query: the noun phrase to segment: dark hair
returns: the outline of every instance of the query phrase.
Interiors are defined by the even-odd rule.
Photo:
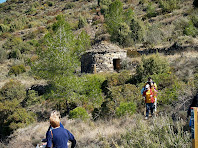
[[[147,82],[146,84],[148,84],[151,89],[151,82]]]
[[[151,80],[153,78],[149,77],[148,76],[148,80]]]
[[[190,108],[193,107],[198,107],[198,93],[197,93],[192,100],[193,100],[190,106],[189,105],[188,113],[187,111],[188,117],[191,113],[191,112]]]

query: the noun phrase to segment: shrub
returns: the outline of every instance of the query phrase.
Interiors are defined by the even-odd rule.
[[[110,0],[98,0],[98,5],[100,6],[104,5],[108,6],[113,2]]]
[[[198,16],[197,15],[193,15],[191,18],[191,20],[193,24],[197,29],[198,27]]]
[[[31,40],[36,38],[37,34],[37,32],[35,31],[31,32],[30,32],[23,36],[23,40]]]
[[[193,22],[189,21],[188,25],[184,27],[184,31],[182,32],[186,35],[196,37],[197,34],[198,36],[198,29],[194,26]]]
[[[135,81],[141,82],[143,78],[148,78],[148,76],[155,74],[160,74],[168,72],[170,68],[168,63],[166,59],[160,56],[158,55],[160,54],[155,54],[151,55],[152,56],[146,58],[143,56],[140,63],[137,67],[136,70],[136,74],[134,78],[137,80]]]
[[[30,112],[27,112],[24,108],[20,108],[18,109],[17,109],[9,116],[8,117],[5,123],[5,124],[9,125],[9,127],[11,131],[15,130],[19,128],[23,128],[27,126],[29,124],[33,123],[35,121],[34,116],[34,114]]]
[[[8,55],[8,59],[14,58],[17,59],[21,59],[22,57],[21,53],[19,49],[18,49],[11,51]]]
[[[131,115],[135,113],[136,109],[136,105],[132,102],[126,103],[128,102],[121,102],[119,107],[116,108],[116,115],[119,117],[123,116],[127,114]]]
[[[6,39],[7,37],[7,39],[11,37],[11,33],[6,32],[4,33],[0,33],[0,37],[1,41],[2,39]]]
[[[37,10],[36,9],[34,6],[32,6],[24,13],[26,13],[30,15],[35,14]]]
[[[104,5],[99,6],[102,8],[100,10],[101,14],[106,15],[108,11],[108,6]]]
[[[10,37],[3,45],[2,47],[7,50],[12,49],[16,46],[20,44],[21,42],[22,44],[22,39],[19,37]]]
[[[2,24],[0,24],[0,34],[4,32],[10,31],[8,30],[10,29],[9,26]]]
[[[179,2],[181,1],[177,0],[160,0],[159,2],[160,6],[164,12],[171,12],[179,7]]]
[[[8,31],[13,32],[17,30],[22,30],[26,24],[21,20],[13,20],[15,21],[11,22],[10,26],[10,30]]]
[[[50,7],[54,5],[54,2],[50,1],[47,1],[47,5]]]
[[[64,8],[64,9],[68,10],[66,9],[71,9],[75,7],[75,4],[71,2],[70,2],[66,4]]]
[[[6,51],[2,48],[0,48],[0,63],[3,63],[6,58],[7,60],[7,55]]]
[[[147,48],[150,47],[152,47],[157,44],[161,42],[163,38],[163,34],[162,31],[157,27],[159,26],[153,25],[151,26],[149,26],[148,30],[146,32],[144,40],[147,44]]]
[[[121,85],[125,84],[126,82],[130,77],[129,72],[125,71],[124,71],[119,74],[116,73],[116,74],[111,75],[107,77],[107,86],[109,87]]]
[[[2,107],[0,110],[1,117],[2,119],[0,120],[1,126],[0,124],[1,129],[1,133],[3,136],[7,136],[15,130],[19,128],[23,128],[27,126],[29,124],[33,123],[35,120],[35,115],[31,112],[27,112],[26,109],[20,107],[20,102],[15,99],[14,99],[10,101],[5,101],[1,103]]]
[[[23,65],[14,65],[16,66],[12,66],[9,71],[8,74],[9,75],[13,75],[14,74],[16,76],[22,73],[26,72],[25,66]]]
[[[69,116],[69,118],[80,119],[85,120],[89,118],[87,111],[83,108],[82,107],[78,107],[74,109],[75,110],[70,111]]]
[[[70,96],[74,102],[75,102],[81,106],[89,110],[91,110],[96,107],[98,107],[102,104],[103,100],[103,98],[101,86],[104,80],[104,77],[99,75],[86,75],[79,78],[76,77],[73,82],[73,85],[70,84],[71,90],[75,92],[71,94],[73,95],[71,96]]]
[[[20,83],[22,82],[11,80],[9,82],[5,83],[3,87],[0,90],[1,97],[2,95],[5,99],[12,100],[16,98],[16,99],[21,101],[22,100],[25,98],[25,87]]]
[[[123,84],[125,85],[115,86],[108,88],[107,97],[103,103],[102,104],[100,108],[95,108],[92,114],[93,118],[93,119],[102,118],[110,118],[112,117],[125,115],[125,114],[129,113],[133,114],[131,113],[136,110],[133,109],[136,109],[136,103],[138,107],[139,108],[137,109],[142,108],[141,102],[142,98],[139,90],[135,85],[127,84]],[[131,105],[134,107],[130,108],[130,106]]]
[[[85,26],[87,23],[86,19],[80,15],[79,18],[78,27],[79,29],[85,27]]]
[[[198,17],[196,15],[192,15],[194,16],[191,16],[191,18],[183,18],[176,22],[175,27],[175,33],[177,33],[177,35],[181,35],[179,36],[184,35],[193,36],[194,37],[198,35],[198,25],[197,27]]]
[[[133,18],[130,23],[131,37],[132,38],[134,42],[139,42],[143,41],[143,40],[145,33],[145,28],[142,21],[138,20],[135,18]]]
[[[41,102],[41,97],[40,95],[39,97],[37,92],[33,90],[29,90],[28,93],[28,94],[24,100],[22,102],[23,106],[28,106],[36,104]]]
[[[131,42],[128,40],[130,37],[130,35],[131,31],[129,26],[124,22],[122,24],[121,22],[118,26],[118,32],[117,37],[115,36],[113,36],[117,38],[116,39],[120,45],[122,45],[126,47],[126,46],[130,46],[132,44],[128,44]]]
[[[152,4],[151,2],[150,2],[147,7],[146,9],[147,13],[147,17],[149,18],[154,17],[157,15],[155,11],[155,9]]]
[[[22,43],[15,48],[18,48],[19,49],[21,53],[28,53],[30,51],[34,51],[35,50],[33,46],[32,46],[28,43],[26,42],[24,42]]]

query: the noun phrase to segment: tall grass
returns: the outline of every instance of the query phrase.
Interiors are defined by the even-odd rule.
[[[189,131],[186,131],[182,128],[187,124],[181,119],[174,121],[167,115],[158,117],[145,121],[142,115],[137,114],[130,117],[126,116],[121,119],[111,119],[107,121],[101,120],[96,121],[98,122],[89,121],[83,122],[80,120],[68,120],[66,117],[61,120],[65,128],[72,132],[75,137],[77,141],[77,148],[139,148],[159,148],[176,147],[189,148],[191,145],[191,140]],[[31,147],[39,142],[41,138],[44,138],[49,123],[38,123],[37,124],[27,128],[18,130],[11,136],[16,138],[13,138],[8,146],[8,148],[11,144],[20,145],[20,148]]]
[[[140,120],[138,120],[133,128],[129,130],[126,134],[122,136],[121,142],[122,143],[120,144],[126,148],[136,147],[134,148],[146,148],[144,147],[151,148],[157,148],[178,147],[187,148],[191,146],[191,143],[190,134],[188,131],[184,131],[183,126],[184,128],[185,122],[181,119],[175,122],[169,117],[167,116],[160,116],[162,117],[155,118],[147,122]]]

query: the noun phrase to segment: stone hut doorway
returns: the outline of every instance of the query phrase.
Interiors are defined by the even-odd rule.
[[[113,59],[113,66],[114,70],[119,71],[121,67],[120,61],[122,60],[118,59]]]

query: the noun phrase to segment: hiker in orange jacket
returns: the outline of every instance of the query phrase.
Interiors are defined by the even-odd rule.
[[[154,104],[155,100],[154,96],[154,92],[151,87],[151,83],[149,81],[145,87],[146,89],[143,93],[144,98],[145,96],[146,110],[146,115],[145,119],[148,119],[149,115],[149,109],[151,112],[151,116],[153,116]]]

